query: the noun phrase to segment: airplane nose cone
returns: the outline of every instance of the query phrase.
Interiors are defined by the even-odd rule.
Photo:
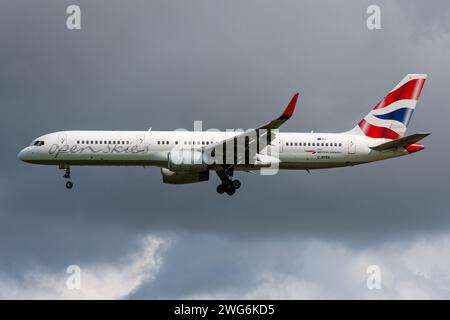
[[[21,160],[22,161],[26,161],[28,157],[29,152],[28,152],[27,148],[22,149],[19,153],[18,152],[17,158]]]

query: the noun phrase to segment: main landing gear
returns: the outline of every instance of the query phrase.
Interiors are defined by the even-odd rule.
[[[221,184],[217,185],[216,191],[220,194],[226,193],[231,196],[235,193],[235,191],[241,187],[241,183],[238,179],[232,180],[232,170],[230,175],[226,170],[222,171],[216,171],[217,174],[221,180]]]
[[[69,180],[71,179],[71,175],[70,166],[62,166],[64,165],[60,166],[60,169],[65,169],[63,178],[68,179],[68,180],[65,185],[67,189],[72,189],[73,185],[73,183]]]

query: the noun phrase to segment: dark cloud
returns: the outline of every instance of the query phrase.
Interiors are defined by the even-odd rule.
[[[16,1],[0,3],[0,98],[1,114],[0,234],[1,266],[7,269],[21,268],[27,260],[58,268],[71,260],[90,261],[94,259],[106,261],[130,249],[136,236],[148,233],[207,234],[244,241],[290,237],[330,239],[344,242],[355,248],[449,229],[447,186],[449,178],[447,167],[448,152],[447,96],[450,40],[448,20],[450,7],[445,1],[433,3],[378,1],[382,11],[382,31],[368,31],[365,12],[370,1],[348,1],[344,4],[331,1],[226,1],[151,1],[76,1],[82,8],[82,31],[65,30],[65,8],[74,1]],[[217,195],[214,190],[218,180],[213,174],[211,182],[189,186],[163,185],[157,168],[73,168],[75,189],[68,193],[63,187],[62,173],[55,168],[26,165],[16,159],[17,152],[34,138],[44,133],[66,129],[167,130],[193,127],[193,120],[204,120],[204,128],[249,128],[265,122],[279,113],[295,91],[302,92],[297,112],[282,130],[342,132],[354,126],[382,96],[407,73],[428,73],[429,77],[408,132],[429,131],[433,133],[425,142],[426,150],[412,156],[358,167],[314,172],[282,172],[275,176],[239,174],[244,186],[233,198]],[[213,243],[200,249],[206,253],[205,264],[219,265],[224,261],[219,257],[220,246]],[[174,271],[180,259],[175,253],[169,260]],[[229,265],[221,271],[226,275],[238,266]]]

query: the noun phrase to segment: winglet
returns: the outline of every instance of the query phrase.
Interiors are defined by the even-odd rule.
[[[295,93],[291,100],[287,106],[284,111],[279,117],[267,124],[263,126],[259,127],[259,129],[275,129],[279,128],[282,124],[292,117],[292,116],[294,112],[295,108],[299,95],[299,93]]]
[[[296,105],[299,95],[299,93],[295,93],[291,100],[285,109],[283,113],[278,119],[281,120],[285,120],[289,119],[293,115]]]

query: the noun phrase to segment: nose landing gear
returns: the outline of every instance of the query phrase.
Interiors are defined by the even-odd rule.
[[[62,165],[61,164],[60,169],[65,169],[64,174],[64,179],[71,179],[71,175],[70,166],[66,166]],[[72,189],[73,185],[73,183],[69,180],[68,180],[65,185],[67,189]]]

